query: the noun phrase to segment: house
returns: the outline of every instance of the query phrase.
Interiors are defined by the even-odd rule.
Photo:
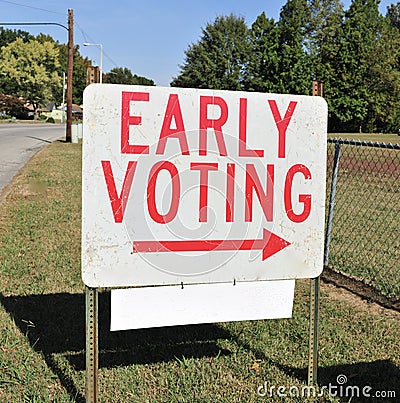
[[[50,117],[54,119],[55,122],[65,122],[67,117],[66,114],[66,105],[56,108],[54,103],[52,103],[47,105],[46,110],[42,110],[42,111],[41,115],[45,116],[48,118]],[[72,116],[73,120],[82,120],[83,116],[83,108],[76,104],[72,104]]]

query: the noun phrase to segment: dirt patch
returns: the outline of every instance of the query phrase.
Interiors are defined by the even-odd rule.
[[[378,315],[382,315],[395,318],[400,320],[400,300],[388,299],[372,287],[355,279],[344,275],[330,268],[325,268],[321,276],[321,288],[328,292],[333,297],[339,300],[346,301],[351,305]]]

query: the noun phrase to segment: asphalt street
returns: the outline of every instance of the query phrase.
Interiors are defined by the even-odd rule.
[[[11,124],[0,124],[0,193],[4,188],[33,155],[42,148],[54,141],[65,139],[65,125],[57,124],[24,124],[15,123]]]

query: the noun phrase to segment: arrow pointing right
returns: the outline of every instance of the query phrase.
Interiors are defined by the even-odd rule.
[[[264,228],[263,231],[263,237],[258,239],[226,240],[190,240],[138,241],[133,241],[133,253],[150,253],[173,252],[217,251],[252,250],[262,250],[262,259],[263,261],[290,245],[291,243]]]

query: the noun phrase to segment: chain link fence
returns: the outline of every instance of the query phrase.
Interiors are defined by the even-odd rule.
[[[340,273],[369,285],[386,297],[397,301],[400,297],[400,189],[400,145],[366,142],[338,139],[328,139],[328,181],[327,185],[328,201],[327,233],[325,259],[325,265]]]

